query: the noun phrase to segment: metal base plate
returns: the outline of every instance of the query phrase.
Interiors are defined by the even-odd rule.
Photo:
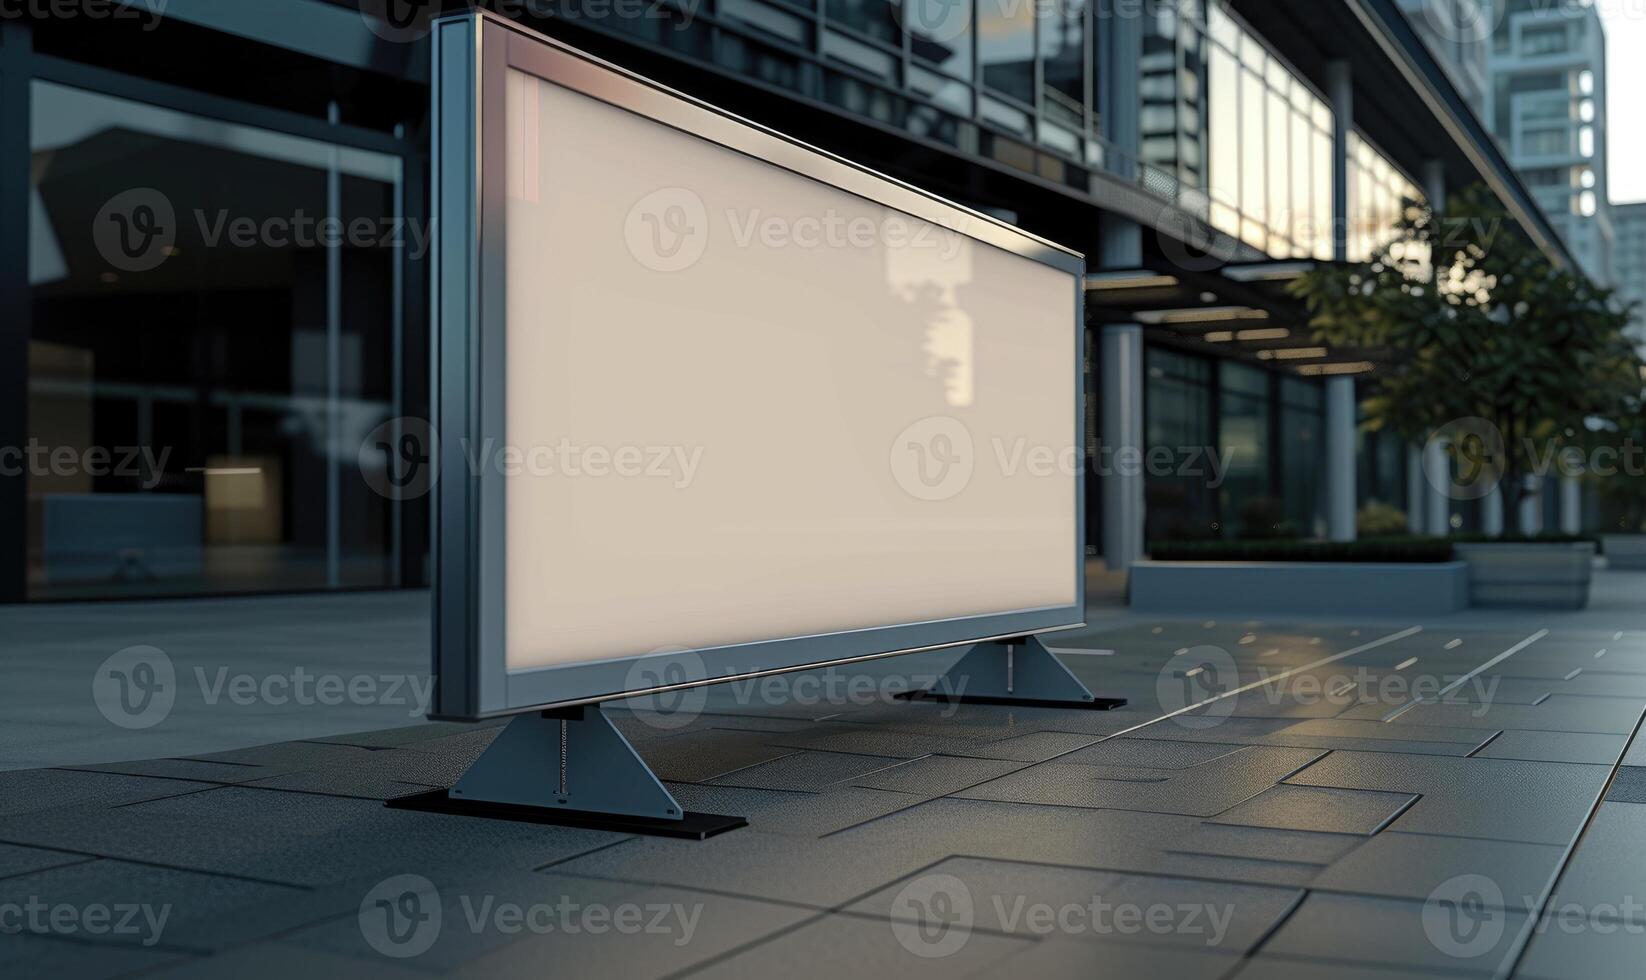
[[[506,820],[693,840],[702,840],[748,825],[744,817],[687,812],[679,820],[661,819],[451,798],[445,789],[390,799],[385,805],[389,808]]]
[[[925,691],[911,691],[892,695],[896,698],[913,701],[929,701],[937,703],[1056,708],[1071,708],[1105,711],[1123,707],[1129,703],[1125,698],[1095,698],[1091,700],[1042,700],[1023,698],[984,696],[955,696]]]

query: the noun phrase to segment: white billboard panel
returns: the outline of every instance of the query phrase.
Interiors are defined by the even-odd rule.
[[[1083,598],[1082,460],[1078,397],[1082,355],[1079,256],[701,104],[492,18],[444,22],[437,34],[438,397],[442,463],[437,510],[437,715],[475,717],[1079,625]]]

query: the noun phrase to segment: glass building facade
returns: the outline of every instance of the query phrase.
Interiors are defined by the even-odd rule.
[[[19,568],[0,576],[0,601],[418,586],[427,583],[427,502],[374,488],[366,475],[404,447],[402,420],[428,416],[427,44],[379,41],[363,24],[357,0],[272,0],[291,14],[271,22],[234,5],[189,7],[137,44],[139,26],[19,19],[0,22],[0,214],[14,268],[0,271],[1,332],[16,406],[0,445],[57,447],[71,454],[149,450],[69,473],[48,468],[0,487],[0,519]],[[850,149],[865,163],[1019,222],[1092,254],[1100,225],[1114,217],[1117,181],[1150,208],[1176,206],[1269,258],[1329,260],[1333,255],[1332,110],[1318,87],[1222,0],[1151,1],[1141,6],[1136,155],[1106,138],[1124,130],[1106,55],[1118,22],[1097,0],[726,0],[645,6],[646,16],[592,13],[566,0],[531,0],[525,22],[670,82],[819,144]],[[1219,451],[1221,480],[1161,473],[1146,482],[1148,538],[1321,530],[1322,382],[1276,360],[1238,359],[1233,335],[1185,344],[1157,329],[1146,352],[1144,432],[1149,445]],[[1415,189],[1408,174],[1358,132],[1350,151],[1350,255],[1361,258],[1384,239]],[[1094,322],[1086,423],[1094,440],[1102,428]],[[1399,457],[1378,463],[1378,494],[1398,485]]]

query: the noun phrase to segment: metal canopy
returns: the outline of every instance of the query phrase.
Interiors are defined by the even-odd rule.
[[[1161,261],[1160,266],[1100,271],[1086,276],[1087,316],[1090,324],[1134,323],[1144,326],[1150,340],[1171,347],[1259,364],[1305,376],[1357,375],[1372,373],[1389,359],[1386,352],[1330,348],[1313,340],[1304,307],[1288,292],[1293,281],[1319,265],[1311,260],[1241,262],[1206,271],[1185,270]]]

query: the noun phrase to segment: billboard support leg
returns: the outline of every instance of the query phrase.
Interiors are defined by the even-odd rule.
[[[686,812],[626,739],[597,705],[519,715],[504,729],[452,788],[389,801],[391,807],[452,813],[665,836],[701,839],[746,825],[745,818]]]
[[[980,644],[972,648],[928,689],[908,695],[909,699],[931,700],[944,702],[1025,706],[1068,707],[1107,710],[1123,706],[1128,702],[1122,698],[1104,698],[1094,695],[1036,636],[1026,636]]]

